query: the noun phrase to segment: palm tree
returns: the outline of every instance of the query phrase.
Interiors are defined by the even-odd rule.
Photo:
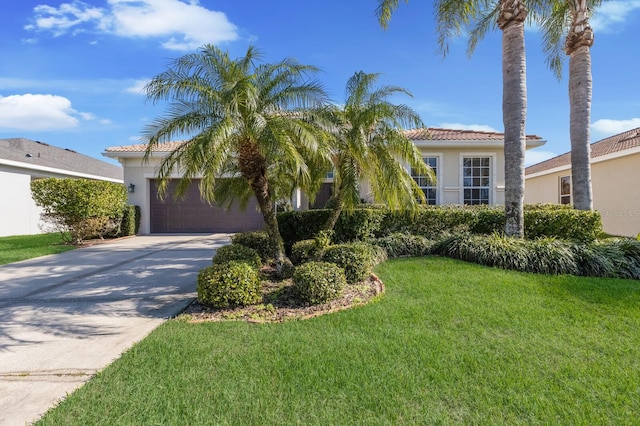
[[[561,41],[566,33],[564,49],[569,58],[570,139],[571,143],[572,183],[573,202],[574,208],[581,210],[593,210],[593,204],[590,162],[590,119],[592,92],[591,58],[590,49],[594,41],[594,34],[589,22],[590,11],[601,4],[601,0],[571,0],[561,1],[557,0],[553,6],[551,12],[546,15],[541,24],[544,30],[545,49],[548,54],[548,62],[551,68],[556,71],[556,76],[561,77],[562,61],[560,57]]]
[[[249,189],[256,198],[264,220],[278,273],[287,262],[274,208],[276,192],[272,184],[278,179],[274,171],[289,173],[292,181],[304,188],[311,183],[311,173],[305,159],[317,155],[326,155],[322,139],[316,136],[321,133],[305,116],[305,109],[316,108],[325,102],[326,96],[322,87],[309,77],[318,70],[289,58],[276,63],[260,63],[260,53],[251,45],[243,57],[232,59],[229,54],[211,45],[206,45],[197,52],[174,60],[166,71],[153,78],[146,86],[147,97],[153,102],[172,101],[165,115],[152,122],[143,133],[147,143],[145,160],[160,143],[187,135],[186,141],[163,160],[158,172],[161,192],[165,188],[173,172],[178,171],[183,175],[177,188],[179,194],[184,192],[193,178],[200,178],[200,194],[206,201],[223,201],[233,194],[246,195]],[[223,173],[232,179],[221,185]]]
[[[414,128],[425,127],[422,121],[412,109],[404,105],[397,105],[390,102],[389,97],[398,94],[411,95],[406,90],[395,86],[374,87],[380,74],[371,74],[360,71],[355,73],[348,81],[346,87],[346,99],[344,105],[327,107],[322,114],[325,121],[333,128],[334,142],[331,155],[334,177],[333,209],[324,227],[327,231],[333,229],[343,209],[352,210],[360,201],[359,183],[364,179],[369,182],[372,194],[376,202],[384,202],[391,208],[413,209],[426,200],[424,194],[405,167],[405,163],[417,172],[434,180],[432,171],[425,163],[419,150],[406,136],[403,130],[406,126]]]
[[[469,54],[472,53],[477,43],[491,27],[497,25],[502,31],[503,116],[505,142],[505,213],[506,217],[505,234],[514,237],[523,237],[524,233],[523,207],[524,203],[524,155],[526,144],[525,128],[527,100],[526,85],[526,68],[524,34],[524,25],[527,18],[527,9],[523,0],[498,0],[494,1],[468,0],[436,0],[435,5],[438,39],[441,54],[446,55],[448,51],[448,39],[469,31]],[[398,6],[399,0],[379,0],[376,14],[381,25],[386,28],[393,12]],[[533,6],[541,2],[529,1]]]

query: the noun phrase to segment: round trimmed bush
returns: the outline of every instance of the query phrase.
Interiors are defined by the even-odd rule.
[[[199,272],[197,283],[197,293],[198,301],[204,304],[217,308],[224,308],[232,306],[243,306],[258,303],[261,299],[259,272],[249,264],[245,262],[235,261],[229,261],[228,263],[216,264],[204,269]]]
[[[294,243],[292,247],[290,259],[294,265],[299,265],[308,262],[313,259],[318,252],[316,242],[314,239],[307,239],[309,240],[304,240]]]
[[[232,244],[221,247],[217,251],[212,260],[213,264],[218,264],[227,263],[231,261],[243,261],[253,266],[257,269],[261,268],[262,262],[260,256],[254,249],[240,244]]]
[[[326,262],[333,263],[344,269],[348,284],[351,284],[363,281],[369,276],[374,266],[384,260],[386,256],[384,249],[364,242],[355,242],[335,245],[328,248],[325,252],[322,260]]]
[[[304,264],[296,268],[293,278],[293,287],[296,294],[303,303],[316,304],[324,303],[337,297],[346,284],[346,277],[343,269],[333,263],[312,261]]]
[[[263,263],[266,263],[273,258],[273,250],[268,235],[266,231],[251,231],[247,232],[243,232],[235,234],[231,238],[232,243],[242,245],[254,249],[261,258]]]

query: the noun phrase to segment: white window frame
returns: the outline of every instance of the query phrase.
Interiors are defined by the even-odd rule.
[[[571,175],[565,175],[563,176],[559,176],[558,181],[558,192],[559,196],[558,200],[560,204],[566,204],[571,205],[573,196],[572,195],[572,182]],[[566,178],[568,178],[569,182],[569,194],[563,193],[563,189],[562,180]],[[568,197],[568,201],[567,203],[563,203],[563,198],[565,198]]]
[[[494,152],[461,152],[459,155],[459,203],[463,205],[464,203],[464,191],[466,187],[464,185],[464,159],[469,158],[489,158],[489,166],[490,170],[489,175],[489,194],[488,205],[494,205],[496,198],[496,192],[497,172],[496,168],[497,162],[497,154]]]
[[[425,158],[436,158],[436,181],[435,185],[423,187],[419,187],[422,189],[423,188],[435,189],[436,195],[435,205],[441,205],[441,194],[442,188],[441,183],[442,181],[441,176],[442,172],[443,154],[441,153],[427,153],[423,152],[421,155],[424,161]],[[413,179],[413,176],[411,168],[409,165],[409,172]]]

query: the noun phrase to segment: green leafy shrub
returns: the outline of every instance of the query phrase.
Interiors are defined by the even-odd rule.
[[[108,233],[119,229],[126,203],[127,195],[124,185],[111,182],[82,179],[71,179],[48,178],[31,181],[32,196],[37,205],[43,209],[43,219],[49,222],[61,232],[64,239],[69,234],[69,241],[74,244],[79,244],[86,239],[96,237],[102,237]]]
[[[322,259],[323,261],[333,263],[344,269],[348,284],[351,284],[365,280],[370,274],[374,266],[385,260],[386,254],[383,249],[368,243],[360,242],[346,243],[331,246],[325,252]]]
[[[346,279],[344,270],[333,263],[312,261],[297,267],[293,276],[293,288],[296,295],[302,302],[314,305],[324,303],[337,297],[346,285]]]
[[[299,241],[293,244],[291,251],[290,259],[294,265],[300,265],[308,262],[316,258],[319,251],[317,247],[316,242],[314,239],[305,240]]]
[[[257,303],[261,300],[260,285],[260,280],[258,271],[246,262],[231,261],[226,263],[218,264],[213,265],[200,271],[197,280],[197,293],[198,301],[204,304],[217,308],[223,308],[249,305]]]
[[[575,242],[572,249],[577,266],[580,275],[596,277],[616,277],[618,273],[615,259],[621,259],[624,255],[620,248],[605,242],[596,241],[591,243]]]
[[[239,244],[254,249],[259,255],[263,263],[268,263],[273,257],[274,250],[271,246],[267,231],[251,231],[249,232],[243,232],[235,234],[231,238],[232,244]]]
[[[635,279],[640,279],[640,242],[629,238],[614,238],[605,240],[604,244],[608,245],[612,252],[619,252],[612,260],[616,269],[616,277],[620,278]]]
[[[119,236],[127,236],[136,235],[138,232],[140,224],[141,211],[139,206],[127,205],[123,211],[122,221],[120,227],[120,231]]]
[[[525,236],[529,239],[533,239],[547,236],[581,241],[595,241],[602,232],[602,226],[601,217],[599,213],[595,211],[585,211],[568,208],[546,206],[542,205],[543,206],[538,208],[530,207],[524,211],[524,217]]]
[[[433,246],[434,242],[420,235],[412,235],[404,233],[396,233],[383,237],[382,237],[371,240],[370,243],[384,249],[390,258],[405,257],[403,256],[415,257],[424,256],[430,254]]]
[[[368,208],[362,207],[350,212],[342,212],[336,224],[332,240],[339,243],[359,240],[364,241],[373,237],[378,233],[387,211],[379,208]],[[279,213],[278,218],[279,227],[287,252],[290,252],[295,242],[314,238],[323,228],[329,216],[330,210],[326,209],[315,209],[306,211],[295,211]]]
[[[468,230],[475,220],[475,215],[473,209],[462,206],[423,206],[417,212],[412,212],[401,210],[392,211],[388,210],[382,222],[379,230],[377,236],[386,236],[395,233],[406,233],[414,235],[419,235],[431,239],[436,238],[444,233],[461,232]]]
[[[259,269],[262,265],[261,258],[255,250],[249,247],[239,244],[231,244],[218,248],[212,260],[213,264],[218,264],[227,263],[231,261],[243,261],[253,266],[254,268]]]
[[[529,266],[526,271],[530,272],[551,275],[560,275],[567,274],[576,275],[580,272],[575,258],[572,244],[566,240],[562,240],[551,237],[543,237],[533,240],[524,240],[522,244],[529,253]]]

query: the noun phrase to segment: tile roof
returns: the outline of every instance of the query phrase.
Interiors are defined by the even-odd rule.
[[[640,128],[636,128],[604,139],[591,144],[591,159],[638,147],[640,147]],[[571,165],[571,153],[569,152],[530,166],[525,169],[525,174],[528,175],[541,172],[563,166]]]
[[[405,133],[410,140],[457,141],[503,141],[504,137],[504,133],[480,131],[433,128],[422,128],[420,129],[414,129],[406,130]],[[104,151],[107,153],[144,153],[147,146],[146,144],[136,144],[134,145],[109,147]],[[159,143],[154,152],[171,152],[183,144],[184,141]],[[532,141],[542,141],[542,137],[535,135],[527,135],[527,140]]]
[[[27,164],[32,166],[53,168],[78,173],[119,180],[123,180],[123,168],[76,152],[72,150],[56,147],[45,143],[22,138],[10,138],[8,139],[0,139],[0,160],[8,160],[14,162]]]
[[[110,147],[105,150],[105,152],[114,153],[123,152],[142,153],[146,152],[147,144],[133,144],[135,145],[118,146]],[[158,144],[154,152],[171,152],[180,147],[185,141],[173,141],[171,142],[166,142]]]
[[[500,141],[504,140],[504,133],[483,131],[434,128],[423,128],[421,129],[416,129],[406,130],[405,132],[408,138],[412,140],[427,140],[450,141]],[[527,140],[542,140],[541,136],[533,135],[527,135]]]

